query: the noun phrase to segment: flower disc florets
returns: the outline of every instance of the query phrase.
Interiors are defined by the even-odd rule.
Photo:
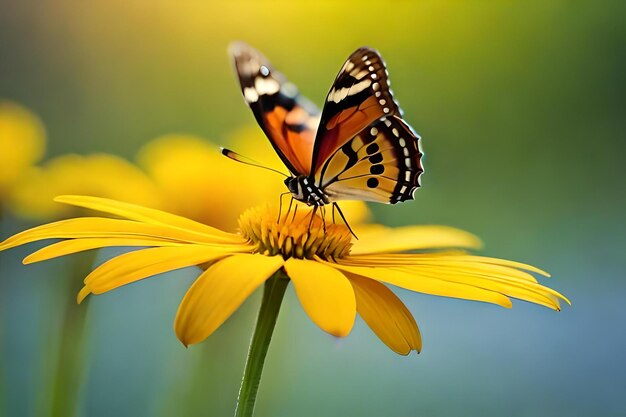
[[[247,209],[239,218],[240,234],[257,246],[257,252],[272,256],[280,254],[286,259],[292,257],[303,259],[312,259],[316,256],[325,259],[340,258],[349,254],[351,245],[351,234],[347,226],[325,222],[320,216],[312,214],[312,209],[292,209],[290,213],[283,213],[279,221],[277,209],[268,205]]]

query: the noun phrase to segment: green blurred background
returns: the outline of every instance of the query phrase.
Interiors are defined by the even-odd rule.
[[[560,1],[245,1],[0,1],[0,97],[23,104],[39,115],[48,130],[48,158],[65,153],[109,152],[130,158],[149,140],[164,133],[193,133],[223,145],[232,131],[254,122],[241,97],[226,52],[227,43],[238,38],[257,46],[314,101],[320,105],[345,57],[361,44],[378,48],[387,62],[394,90],[408,120],[423,137],[426,171],[415,201],[396,206],[372,206],[377,221],[392,225],[435,223],[460,227],[478,234],[487,243],[483,253],[538,265],[554,275],[543,282],[566,294],[575,304],[560,313],[518,301],[510,311],[494,306],[397,291],[419,322],[425,345],[420,356],[400,357],[388,350],[359,319],[351,336],[339,341],[319,330],[305,315],[290,289],[269,354],[257,409],[259,416],[551,416],[626,415],[626,336],[622,303],[626,289],[625,164],[626,138],[626,31],[624,2]],[[86,341],[76,416],[219,416],[232,414],[258,300],[258,293],[205,343],[185,350],[171,329],[177,305],[198,271],[189,269],[137,283],[89,300]],[[33,246],[1,253],[0,416],[47,416],[52,402],[55,360],[61,335],[62,306],[74,293],[66,278],[67,259],[25,267],[19,261]],[[1,233],[3,238],[32,224],[5,217]],[[98,253],[99,262],[115,252]]]

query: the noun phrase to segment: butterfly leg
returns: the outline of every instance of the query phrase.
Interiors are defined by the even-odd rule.
[[[287,212],[286,217],[288,216],[291,211],[291,210],[294,200],[293,195],[290,200],[289,206]],[[297,210],[297,207],[296,208]]]
[[[282,212],[282,206],[283,196],[287,194],[289,194],[289,192],[283,192],[285,193],[281,193],[279,197],[279,209],[277,221],[277,224],[280,223],[280,220]],[[291,204],[293,200],[293,197],[292,197],[289,208],[290,209],[291,208]],[[285,215],[288,216],[289,212],[289,209]]]
[[[296,205],[294,209],[294,210],[291,222],[293,223],[295,221],[296,213],[297,215],[298,206]],[[293,203],[293,198],[292,201]]]
[[[313,208],[311,212],[311,216],[310,221],[308,227],[309,232],[310,230],[312,225],[313,219],[316,214],[318,207],[319,206],[313,206]]]
[[[325,206],[321,206],[320,209],[322,217],[323,223],[323,228],[325,235],[327,231],[326,228],[326,221],[325,217],[326,213],[326,209]]]
[[[358,240],[358,238],[350,226],[345,217],[343,213],[340,208],[336,202],[333,202],[333,207],[337,209],[337,211],[342,219],[344,223],[347,227],[351,234]]]

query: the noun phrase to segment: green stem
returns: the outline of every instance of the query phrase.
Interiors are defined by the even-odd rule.
[[[85,329],[88,303],[77,305],[75,295],[82,285],[83,278],[91,271],[95,258],[95,252],[83,252],[75,255],[74,263],[69,283],[69,295],[63,308],[63,318],[59,350],[56,359],[56,367],[52,391],[50,417],[62,417],[75,415],[80,393],[80,386],[85,364],[85,338],[86,334]]]
[[[285,291],[289,282],[288,277],[279,269],[265,284],[262,302],[257,319],[256,326],[251,341],[235,412],[235,417],[252,417],[254,410],[256,398],[264,363]]]

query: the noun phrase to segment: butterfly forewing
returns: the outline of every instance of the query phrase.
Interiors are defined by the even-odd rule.
[[[293,175],[290,179],[295,191],[290,188],[295,198],[308,204],[321,205],[341,200],[360,200],[393,203],[412,199],[415,190],[420,186],[419,179],[423,171],[418,136],[401,117],[401,110],[392,95],[384,62],[378,52],[370,48],[360,48],[351,55],[339,72],[327,96],[321,116],[315,106],[300,95],[294,85],[288,82],[284,76],[272,68],[270,63],[260,52],[242,43],[235,43],[231,48],[243,95],[276,151]]]
[[[390,91],[387,71],[380,55],[376,50],[369,48],[360,48],[351,55],[340,70],[326,99],[314,145],[312,166],[310,175],[316,174],[326,160],[338,149],[369,125],[384,116],[390,116],[401,112]]]
[[[344,200],[361,200],[395,204],[413,198],[413,193],[420,185],[420,176],[423,171],[421,160],[422,154],[419,144],[419,136],[398,116],[382,117],[373,123],[338,149],[325,161],[315,181],[333,201]]]
[[[297,88],[280,73],[272,68],[271,64],[260,52],[246,44],[239,42],[230,45],[229,51],[233,59],[244,98],[252,110],[257,121],[269,139],[276,152],[293,175],[309,174],[312,158],[313,144],[319,120],[319,111],[314,104],[299,94]]]

